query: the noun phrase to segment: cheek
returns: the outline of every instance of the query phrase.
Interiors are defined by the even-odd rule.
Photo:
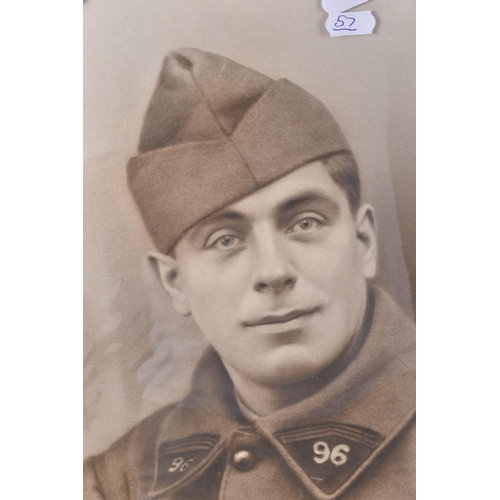
[[[297,261],[302,263],[301,265],[303,278],[316,288],[329,296],[337,292],[342,292],[341,295],[347,295],[358,284],[363,284],[364,280],[361,261],[357,249],[356,240],[348,231],[335,235],[313,248],[306,248],[302,250],[303,255],[298,256]]]
[[[191,265],[185,271],[182,285],[183,291],[187,299],[194,318],[206,334],[215,329],[221,330],[234,322],[238,305],[244,294],[248,280],[248,275],[243,260],[235,258],[222,262],[202,262],[197,265]]]

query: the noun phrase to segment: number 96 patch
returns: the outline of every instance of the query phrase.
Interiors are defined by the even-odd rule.
[[[302,427],[276,433],[277,437],[291,456],[317,486],[326,494],[332,494],[346,482],[349,478],[369,457],[381,443],[383,439],[381,435],[369,429],[351,425],[332,423],[327,423]]]

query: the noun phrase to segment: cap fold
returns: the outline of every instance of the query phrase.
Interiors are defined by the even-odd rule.
[[[145,116],[139,147],[139,155],[130,159],[128,169],[129,185],[147,227],[159,250],[166,253],[191,226],[210,214],[309,162],[325,156],[342,153],[352,154],[335,120],[320,101],[298,86],[284,79],[276,81],[224,57],[194,49],[180,49],[170,53],[164,60],[162,72]]]

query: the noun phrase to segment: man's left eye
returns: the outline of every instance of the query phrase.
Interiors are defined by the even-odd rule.
[[[324,223],[316,218],[310,217],[305,217],[297,222],[286,231],[288,233],[307,233],[312,232],[320,228]]]

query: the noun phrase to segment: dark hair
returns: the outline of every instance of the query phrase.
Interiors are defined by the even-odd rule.
[[[357,164],[351,153],[345,154],[337,154],[322,159],[322,161],[327,168],[331,177],[343,190],[347,196],[350,207],[352,213],[355,214],[359,208],[361,203],[361,187],[359,173]]]

